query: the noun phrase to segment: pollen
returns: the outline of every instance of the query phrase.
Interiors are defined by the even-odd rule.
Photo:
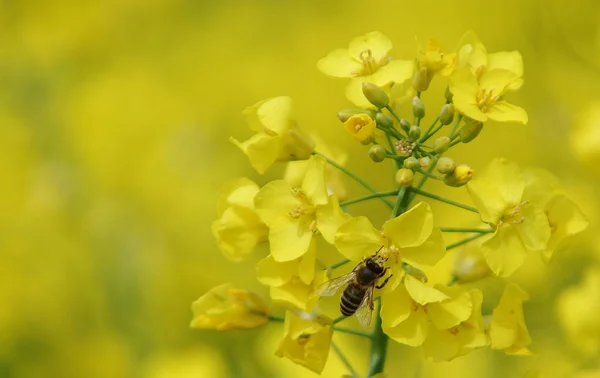
[[[415,142],[411,142],[407,140],[400,140],[395,143],[395,148],[399,153],[399,154],[403,156],[407,156],[411,155],[413,151],[416,147],[416,143]]]
[[[503,223],[507,223],[515,225],[521,224],[525,221],[525,217],[521,215],[521,211],[528,203],[528,201],[523,201],[516,206],[507,210],[500,220],[499,225]]]
[[[500,95],[494,95],[495,87],[488,90],[481,88],[477,96],[477,105],[481,110],[482,112],[486,113],[490,107],[491,107],[500,99]]]

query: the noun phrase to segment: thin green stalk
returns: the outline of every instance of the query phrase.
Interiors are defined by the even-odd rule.
[[[347,319],[348,317],[343,315],[333,320],[332,324],[334,325],[342,321]]]
[[[352,377],[359,378],[359,376],[356,371],[352,366],[350,362],[345,356],[339,348],[336,343],[332,341],[331,346],[335,353],[337,354],[341,361],[346,367],[350,373],[351,373]]]
[[[401,162],[395,158],[399,156],[397,156],[397,152],[394,144],[389,134],[386,133],[386,138],[390,147],[391,150],[394,157],[394,158],[396,169],[397,170],[401,168]]]
[[[388,135],[390,135],[397,139],[401,139],[404,137],[394,128],[386,128],[378,126],[377,125],[377,129],[381,130],[384,132]]]
[[[369,367],[368,378],[376,374],[383,373],[387,354],[388,336],[382,331],[382,320],[380,314],[381,303],[379,305],[376,312],[375,321],[371,344],[371,349]]]
[[[429,139],[429,138],[436,133],[439,128],[434,132],[432,133],[431,134],[432,130],[439,120],[439,116],[434,119],[434,120],[430,125],[425,133],[421,138],[418,143],[422,143]],[[444,125],[440,125],[440,129],[442,126]]]
[[[458,207],[471,212],[478,213],[478,211],[476,208],[466,205],[460,203],[455,201],[450,200],[440,196],[430,193],[414,187],[411,187],[410,190],[416,194],[426,197]]]
[[[487,234],[488,233],[479,233],[475,235],[465,239],[451,244],[447,246],[446,247],[446,251],[450,250],[468,243],[482,237],[483,236]]]
[[[311,154],[323,157],[327,162],[329,164],[341,171],[345,174],[353,179],[365,188],[373,193],[379,192],[376,190],[365,181],[341,165],[330,159],[322,154],[315,151]],[[381,201],[385,203],[388,207],[393,208],[393,204],[389,201],[383,197],[379,197]]]
[[[456,119],[448,135],[450,139],[454,139],[454,135],[458,126],[461,121],[463,117],[461,113]]]
[[[430,178],[443,181],[444,179],[443,177],[437,176],[421,169],[419,169],[418,172],[425,176],[429,177]]]
[[[394,218],[400,214],[401,214],[401,203],[403,202],[405,195],[407,191],[407,187],[402,187],[398,192],[392,213],[391,218]]]
[[[350,334],[363,337],[370,338],[372,337],[372,334],[369,332],[362,331],[349,328],[340,327],[334,326],[333,329],[334,331],[344,333]]]
[[[447,232],[451,233],[455,232],[460,233],[460,232],[469,233],[473,232],[478,233],[492,233],[496,231],[490,228],[486,229],[476,228],[465,228],[445,227],[440,227],[441,232]]]
[[[332,270],[340,267],[350,262],[351,261],[347,259],[331,265],[326,268],[326,270]]]
[[[395,191],[391,191],[374,193],[364,196],[340,202],[339,206],[347,206],[353,204],[358,203],[375,198],[390,196],[395,196],[398,194],[398,190],[393,190]]]
[[[462,140],[461,139],[457,139],[453,141],[452,142],[449,147],[450,148],[460,143],[462,143]],[[459,136],[459,135],[458,133],[455,137]]]
[[[401,121],[400,117],[396,114],[394,110],[388,105],[387,107],[386,105],[386,108],[395,119],[399,122]]]
[[[269,321],[279,322],[283,322],[286,320],[283,317],[272,315],[269,316]]]

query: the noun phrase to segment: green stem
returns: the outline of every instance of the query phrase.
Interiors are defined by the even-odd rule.
[[[446,247],[446,251],[450,250],[468,243],[482,237],[483,236],[487,234],[488,233],[480,233],[460,241],[451,244],[447,246]]]
[[[376,314],[374,328],[372,337],[369,368],[368,377],[370,377],[376,374],[383,373],[387,354],[388,336],[382,331],[382,320],[380,314],[381,303],[378,307]]]
[[[403,212],[402,210],[401,212],[401,205],[405,197],[405,195],[407,191],[407,187],[402,187],[398,192],[392,213],[391,217],[394,218]]]
[[[391,191],[374,193],[364,196],[355,198],[353,199],[340,202],[339,206],[347,206],[353,204],[362,202],[370,199],[389,196],[395,196],[398,194],[398,190],[393,190],[395,191]]]
[[[418,172],[425,176],[429,177],[430,178],[443,181],[444,179],[443,177],[437,176],[421,169],[419,169]]]
[[[450,144],[449,148],[450,148],[460,143],[462,143],[462,140],[461,139],[457,139],[455,140]],[[455,137],[459,135],[458,133]]]
[[[455,201],[450,200],[440,196],[430,193],[414,187],[411,187],[410,190],[416,194],[426,197],[458,207],[471,212],[478,213],[478,211],[476,208],[466,205],[460,203]]]
[[[348,317],[343,315],[333,320],[332,324],[334,325],[344,320],[348,319]]]
[[[419,141],[419,143],[423,143],[426,141],[440,129],[443,125],[440,125],[432,134],[432,130],[439,120],[439,116],[435,118],[435,120],[430,125],[425,133],[421,138]]]
[[[451,140],[454,139],[454,135],[458,126],[461,121],[463,117],[461,113],[456,119],[448,135]]]
[[[385,128],[377,126],[378,129],[381,130],[387,134],[385,135],[392,136],[397,139],[401,139],[404,137],[394,128]]]
[[[342,352],[339,348],[336,343],[332,341],[331,346],[335,353],[337,354],[341,361],[346,367],[354,378],[359,378],[359,376],[356,371],[352,366],[349,361]]]
[[[330,159],[322,154],[315,151],[311,154],[315,155],[320,156],[326,160],[328,164],[333,166],[345,174],[353,179],[365,188],[373,193],[379,192],[376,190],[365,181],[341,165]],[[393,204],[385,198],[380,197],[381,201],[385,203],[388,207],[393,208]]]
[[[340,267],[350,262],[351,261],[347,259],[331,265],[326,268],[326,270],[332,270]]]
[[[372,334],[368,332],[353,329],[349,328],[339,327],[334,326],[333,329],[334,331],[344,333],[350,334],[363,337],[370,338],[372,337]]]
[[[269,316],[269,321],[279,322],[283,322],[286,320],[283,317],[272,315]]]
[[[399,122],[401,121],[400,117],[396,114],[394,110],[388,105],[387,107],[386,105],[386,108],[395,119]]]
[[[468,233],[466,232],[485,233],[492,233],[496,231],[490,228],[489,229],[471,228],[465,228],[445,227],[440,227],[441,232],[463,232]]]

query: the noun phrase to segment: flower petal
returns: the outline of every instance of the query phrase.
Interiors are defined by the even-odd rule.
[[[488,240],[482,243],[481,247],[485,258],[492,271],[498,276],[503,277],[508,277],[521,266],[526,256],[527,252],[526,248],[522,243],[518,233],[513,225],[505,224],[498,228],[492,237]]]
[[[528,300],[528,295],[515,284],[509,284],[505,289],[498,305],[493,312],[489,333],[492,349],[503,349],[508,350],[512,349],[514,353],[521,353],[531,341],[525,322],[522,307],[524,301]]]
[[[384,332],[395,341],[401,343],[411,346],[418,346],[422,344],[426,338],[428,333],[429,324],[427,316],[423,310],[420,307],[417,311],[411,312],[411,315],[404,321],[393,327],[382,326]]]
[[[485,114],[486,114],[489,119],[499,122],[516,122],[525,125],[528,123],[528,116],[525,110],[518,106],[508,103],[504,101],[497,101],[491,106]]]
[[[496,225],[501,218],[507,206],[507,205],[501,193],[495,185],[487,180],[482,178],[475,178],[466,185],[469,194],[479,212],[482,221],[489,224]]]
[[[433,228],[433,214],[428,203],[424,202],[420,202],[414,207],[397,217],[386,222],[383,226],[383,231],[386,237],[395,245],[400,248],[414,247],[422,245],[431,235]]]
[[[400,85],[412,77],[414,69],[414,62],[411,60],[392,60],[387,64],[377,69],[377,71],[372,75],[371,80],[373,83],[383,87],[393,83],[393,85]]]
[[[265,129],[276,133],[281,134],[288,130],[292,124],[292,114],[293,102],[291,98],[286,96],[281,96],[262,101],[252,106],[245,109],[243,113],[252,130],[259,133],[265,132]]]
[[[293,221],[283,222],[272,226],[269,231],[269,238],[271,254],[275,260],[281,262],[293,260],[303,255],[308,251],[313,234],[309,223],[303,219]]]
[[[278,136],[272,136],[264,134],[255,134],[249,139],[243,142],[240,142],[236,139],[232,137],[229,140],[244,152],[248,157],[252,166],[258,173],[263,174],[275,161],[278,157],[280,148],[280,140]]]
[[[352,57],[347,49],[341,49],[341,48],[332,51],[326,56],[318,61],[317,68],[323,73],[329,76],[341,78],[348,78],[353,77],[354,74],[362,71],[362,63]]]
[[[473,306],[470,294],[468,292],[464,292],[456,297],[437,303],[431,303],[428,307],[428,315],[434,326],[439,329],[448,329],[458,325],[469,318],[472,312]]]
[[[263,222],[269,227],[291,221],[289,214],[290,211],[302,205],[301,201],[289,185],[283,180],[276,180],[268,183],[259,190],[254,199],[255,210]]]
[[[268,233],[268,229],[259,219],[256,213],[244,207],[234,205],[228,208],[221,214],[220,218],[212,223],[211,230],[215,238],[220,249],[227,258],[232,261],[241,261],[250,256],[258,243],[265,240]]]
[[[251,180],[244,178],[238,178],[227,183],[220,189],[217,204],[218,214],[220,217],[228,206],[235,205],[241,206],[250,209],[254,209],[254,198],[260,189],[258,185]]]
[[[341,225],[352,218],[349,214],[345,212],[340,208],[338,199],[336,195],[329,196],[329,202],[324,205],[317,206],[316,214],[317,228],[327,242],[331,244],[334,244],[337,231]]]
[[[578,207],[564,195],[557,195],[547,204],[546,212],[551,228],[551,235],[546,249],[543,254],[546,262],[550,262],[555,251],[565,244],[564,241],[570,237],[575,235],[583,231],[589,226],[589,222]]]
[[[340,226],[335,236],[335,245],[342,255],[351,260],[360,260],[362,257],[374,254],[383,244],[381,233],[373,227],[368,218],[360,216],[349,220]]]
[[[413,306],[413,302],[406,289],[402,284],[397,289],[389,293],[382,294],[382,303],[381,311],[382,323],[384,327],[394,327],[407,319],[411,314]]]
[[[499,52],[488,54],[488,70],[501,69],[507,70],[513,72],[517,78],[507,86],[507,90],[513,91],[517,90],[521,87],[523,82],[522,78],[523,74],[523,62],[521,54],[517,51],[512,51],[508,52]]]
[[[328,196],[325,177],[325,171],[326,163],[325,159],[320,156],[312,156],[309,160],[308,165],[302,184],[302,190],[304,194],[310,201],[314,205],[320,205],[328,203]]]
[[[257,278],[260,283],[270,286],[281,286],[286,283],[297,273],[298,267],[298,261],[294,260],[285,262],[276,262],[272,256],[270,255],[260,260],[256,265],[257,273]]]
[[[365,51],[370,50],[373,59],[378,62],[385,58],[392,47],[392,43],[390,39],[378,31],[374,31],[356,38],[351,41],[349,47],[349,54],[356,60],[360,61],[361,54]]]
[[[427,285],[417,279],[411,275],[405,275],[405,283],[406,289],[415,302],[422,305],[448,300],[450,297],[444,293],[437,289]]]
[[[450,361],[458,355],[459,351],[459,344],[456,336],[446,329],[442,330],[431,327],[429,330],[427,338],[422,345],[424,356],[428,359],[435,362]]]
[[[524,218],[523,221],[514,225],[523,243],[527,249],[537,251],[545,249],[550,236],[551,231],[547,216],[541,208],[531,203],[527,203],[521,207],[520,215]]]
[[[443,239],[442,233],[438,228],[434,228],[429,238],[421,245],[414,247],[402,248],[401,253],[402,259],[408,263],[418,268],[425,268],[433,266],[445,255],[446,249],[445,243]]]

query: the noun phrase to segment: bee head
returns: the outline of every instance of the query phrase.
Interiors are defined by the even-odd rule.
[[[375,273],[379,274],[383,272],[385,268],[384,267],[384,259],[377,255],[371,257],[366,260],[366,267]]]

